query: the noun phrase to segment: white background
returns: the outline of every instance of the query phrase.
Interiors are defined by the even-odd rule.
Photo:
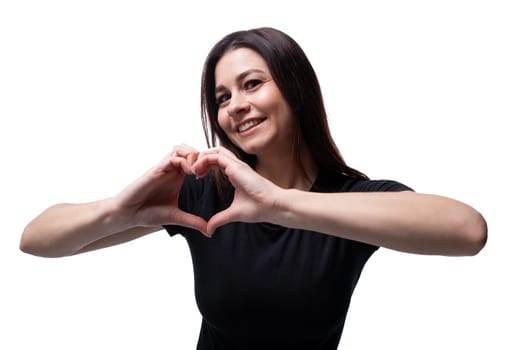
[[[184,142],[200,149],[206,144],[200,128],[199,103],[200,72],[206,53],[217,40],[235,30],[269,25],[284,30],[300,43],[316,69],[324,92],[333,135],[348,163],[372,177],[396,179],[421,192],[441,194],[465,201],[483,213],[489,225],[489,243],[476,257],[458,258],[418,256],[380,249],[367,265],[353,297],[340,349],[523,349],[524,282],[524,129],[519,122],[525,115],[525,14],[520,1],[353,1],[342,4],[302,1],[206,1],[202,2],[148,1],[12,1],[0,3],[0,213],[4,227],[0,235],[0,349],[194,349],[201,320],[194,301],[191,260],[185,241],[160,232],[121,246],[70,258],[44,259],[22,254],[17,247],[23,227],[47,206],[59,202],[84,202],[113,195],[155,163],[176,144]]]

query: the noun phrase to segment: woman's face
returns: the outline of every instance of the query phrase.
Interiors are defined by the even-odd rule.
[[[215,95],[218,106],[218,123],[231,141],[245,152],[259,156],[270,154],[282,154],[286,152],[291,153],[295,135],[296,123],[291,110],[272,77],[265,60],[255,51],[247,48],[239,48],[228,51],[217,63],[215,73]]]

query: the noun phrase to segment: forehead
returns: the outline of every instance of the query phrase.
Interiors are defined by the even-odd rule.
[[[265,61],[261,55],[252,49],[246,48],[236,48],[226,52],[217,63],[215,70],[215,79],[217,84],[223,84],[229,80],[234,79],[244,72],[255,69],[270,74],[269,69]]]

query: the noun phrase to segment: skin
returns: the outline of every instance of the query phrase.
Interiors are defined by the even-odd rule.
[[[265,61],[254,51],[242,48],[229,51],[219,61],[216,68],[216,98],[219,104],[219,125],[236,145],[257,157],[255,171],[228,150],[221,147],[198,152],[187,145],[179,145],[158,164],[114,197],[83,204],[58,204],[47,209],[28,224],[21,237],[20,248],[30,254],[49,257],[68,256],[125,242],[162,229],[162,225],[175,224],[195,228],[210,238],[217,228],[229,222],[269,222],[288,227],[310,230],[349,239],[357,240],[400,251],[421,254],[458,255],[474,255],[482,249],[487,239],[487,225],[481,214],[466,204],[446,197],[409,192],[369,193],[313,193],[308,191],[317,171],[306,146],[301,143],[300,152],[306,175],[291,155],[293,137],[297,131],[293,115],[272,78]],[[191,174],[201,177],[216,167],[223,170],[235,189],[234,199],[230,207],[216,214],[207,222],[178,208],[178,197],[184,176]],[[245,132],[239,132],[239,126],[250,120],[262,122]]]
[[[73,204],[67,203],[57,204],[48,208],[30,222],[25,228],[20,241],[20,249],[27,253],[44,257],[62,257],[107,247],[129,241],[161,229],[163,224],[180,224],[205,232],[207,224],[202,218],[183,212],[177,208],[178,197],[184,176],[192,173],[190,164],[197,151],[187,145],[179,145],[158,164],[115,196],[88,203]]]
[[[219,124],[230,140],[247,153],[257,155],[256,171],[279,186],[289,188],[310,189],[311,183],[307,180],[315,177],[317,170],[306,146],[301,142],[299,154],[303,155],[301,160],[307,171],[307,178],[301,173],[299,165],[293,157],[293,141],[297,132],[297,126],[290,108],[273,79],[268,67],[263,58],[253,50],[245,48],[239,48],[226,53],[218,63],[216,67],[216,99],[219,104],[218,117]],[[247,131],[239,132],[239,126],[251,121],[261,122]]]

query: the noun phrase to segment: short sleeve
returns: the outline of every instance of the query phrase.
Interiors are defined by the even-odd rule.
[[[391,180],[371,180],[367,181],[363,181],[355,186],[354,191],[359,192],[393,192],[410,191],[414,191],[413,189],[399,182]]]
[[[175,236],[175,235],[180,233],[179,226],[175,225],[164,225],[163,227],[171,237]]]

